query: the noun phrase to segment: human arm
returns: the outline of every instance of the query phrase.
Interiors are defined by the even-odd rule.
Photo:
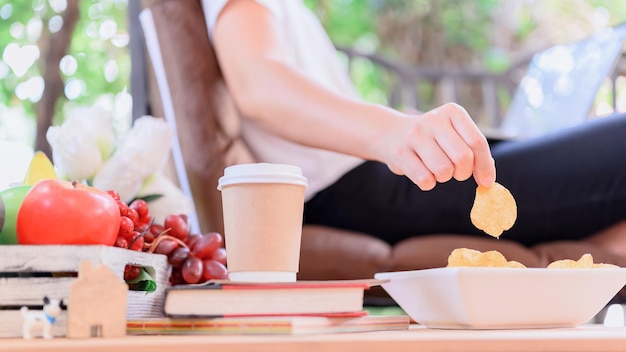
[[[495,169],[486,140],[464,109],[455,104],[447,104],[422,115],[411,116],[383,106],[365,102],[332,92],[310,79],[286,61],[285,39],[274,16],[262,6],[250,0],[231,0],[222,11],[214,27],[213,38],[218,58],[228,86],[238,107],[246,117],[254,120],[262,127],[282,137],[301,144],[343,153],[386,163],[393,173],[407,176],[421,188],[425,190],[433,188],[437,182],[445,182],[453,178],[463,181],[473,174],[479,184],[490,185],[495,179]]]

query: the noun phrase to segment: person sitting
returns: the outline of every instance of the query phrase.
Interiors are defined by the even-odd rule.
[[[365,101],[359,97],[329,38],[315,15],[300,0],[202,0],[207,28],[228,88],[241,115],[243,138],[259,162],[289,164],[299,166],[310,182],[305,197],[304,222],[369,233],[392,244],[412,236],[436,233],[454,233],[484,236],[470,221],[469,215],[477,185],[491,187],[496,180],[510,190],[517,202],[518,218],[514,226],[502,236],[528,246],[555,240],[586,240],[626,256],[626,115],[617,115],[598,119],[542,137],[519,141],[508,141],[490,145],[465,109],[457,104],[449,103],[420,114],[409,114]]]

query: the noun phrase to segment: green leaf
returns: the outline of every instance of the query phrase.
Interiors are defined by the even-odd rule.
[[[159,199],[165,195],[162,194],[151,194],[143,196],[134,198],[129,204],[133,202],[132,201],[140,199],[145,201],[148,203],[155,200]]]
[[[129,290],[134,291],[154,292],[156,290],[157,286],[156,282],[152,276],[147,272],[145,268],[142,267],[140,273],[136,279],[130,280],[126,282],[129,286]]]

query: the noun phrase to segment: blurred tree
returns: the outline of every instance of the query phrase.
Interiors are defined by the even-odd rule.
[[[44,85],[42,97],[37,104],[36,113],[37,125],[35,145],[35,150],[43,151],[49,158],[53,158],[51,148],[46,139],[46,133],[48,129],[52,124],[56,105],[59,98],[63,94],[64,86],[64,82],[61,76],[60,65],[62,58],[66,55],[72,40],[74,29],[78,21],[79,9],[78,0],[69,0],[66,5],[60,16],[44,17],[43,26],[45,28],[42,32],[39,42],[39,49],[42,54],[42,58],[39,62],[39,71],[43,73],[43,79]],[[60,25],[55,25],[54,20],[59,21]]]
[[[510,58],[504,62],[512,62],[511,58],[522,57],[558,42],[577,40],[587,36],[597,29],[626,21],[626,0],[405,0],[305,0],[306,4],[315,12],[335,43],[345,46],[360,46],[370,51],[377,51],[409,63],[428,65],[486,66],[498,71],[505,67],[501,60],[485,60],[489,55],[504,56]]]
[[[129,126],[132,101],[126,90],[129,85],[130,69],[130,59],[127,49],[126,14],[127,0],[44,0],[16,1],[0,0],[0,140],[28,139],[24,143],[48,152],[45,133],[50,123],[59,124],[78,107],[99,105],[112,113],[118,130],[122,131]],[[36,133],[29,134],[19,133],[17,128],[25,128],[37,124]],[[33,123],[19,123],[15,120],[27,120]]]
[[[531,54],[552,45],[582,39],[598,29],[626,21],[626,0],[389,0],[305,0],[308,6],[318,15],[334,42],[342,46],[349,46],[368,53],[375,52],[411,65],[416,65],[422,68],[441,68],[453,70],[503,72],[519,63],[524,64]],[[363,98],[386,104],[384,92],[389,91],[389,81],[384,71],[370,65],[358,62],[353,64],[352,75]],[[482,94],[480,86],[456,84],[463,98],[460,102],[470,110],[480,110],[482,101],[478,96]],[[430,85],[415,87],[424,98],[430,99],[423,108],[431,108],[438,102],[437,87]],[[499,92],[500,103],[505,107],[511,101],[508,92]]]

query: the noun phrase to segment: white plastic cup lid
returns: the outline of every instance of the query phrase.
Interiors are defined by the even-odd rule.
[[[282,164],[260,163],[254,163],[250,164],[242,164],[230,166],[225,168],[223,177],[219,177],[217,189],[220,190],[227,185],[249,183],[282,183],[300,185],[307,187],[308,183],[307,179],[302,174],[302,170],[297,166]]]

